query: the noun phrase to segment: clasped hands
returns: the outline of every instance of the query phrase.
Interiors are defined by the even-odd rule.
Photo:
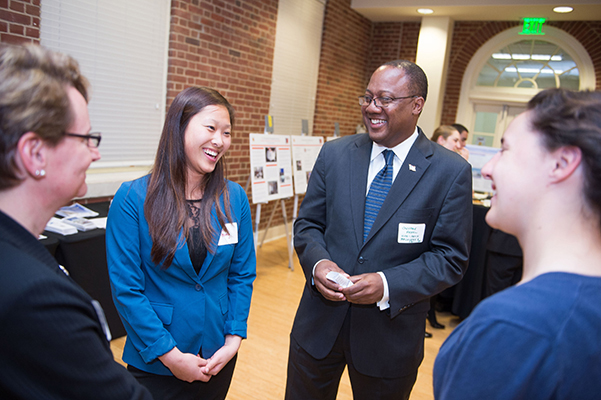
[[[226,335],[225,340],[225,344],[208,359],[203,359],[199,354],[183,353],[176,347],[158,358],[171,371],[176,378],[188,382],[199,381],[208,382],[212,376],[216,375],[236,354],[240,346],[242,337],[234,335]]]
[[[314,272],[314,284],[317,289],[327,300],[334,301],[347,301],[358,304],[374,304],[382,299],[384,292],[383,282],[381,276],[377,273],[368,273],[359,275],[351,276],[338,267],[336,263],[328,260],[323,260],[316,265]],[[329,271],[335,271],[343,275],[352,281],[354,285],[344,288],[336,283],[325,278]]]

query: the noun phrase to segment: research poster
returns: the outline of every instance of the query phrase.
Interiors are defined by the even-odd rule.
[[[469,161],[472,166],[473,186],[473,190],[477,192],[485,192],[492,193],[492,182],[481,175],[481,170],[486,163],[495,156],[495,154],[501,149],[492,147],[473,145],[466,145],[466,147],[469,151]]]
[[[306,193],[308,182],[317,157],[324,143],[323,137],[309,136],[300,136],[292,135],[291,137],[292,143],[292,161],[294,181],[294,190],[295,194],[302,194]]]
[[[249,134],[252,198],[253,204],[268,202],[272,200],[287,198],[293,196],[291,149],[291,140],[290,136],[266,134]]]

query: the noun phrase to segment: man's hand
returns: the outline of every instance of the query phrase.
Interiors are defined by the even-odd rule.
[[[359,304],[374,304],[382,299],[384,292],[383,282],[381,276],[377,273],[368,273],[354,276],[349,278],[354,284],[346,288],[341,288],[341,291],[344,296],[349,302]]]
[[[338,267],[336,263],[328,260],[323,260],[318,263],[314,271],[314,283],[317,289],[327,300],[334,301],[344,301],[346,300],[345,296],[341,293],[341,287],[336,283],[326,278],[326,275],[331,271],[335,271],[343,275],[348,278],[348,274]]]

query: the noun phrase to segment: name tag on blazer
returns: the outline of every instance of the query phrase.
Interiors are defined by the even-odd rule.
[[[398,237],[397,242],[406,244],[417,243],[422,243],[423,241],[426,224],[422,223],[415,224],[413,223],[399,223]]]
[[[226,223],[227,232],[224,228],[221,232],[219,241],[218,246],[233,244],[238,243],[238,230],[237,223]],[[229,235],[228,233],[229,230]]]

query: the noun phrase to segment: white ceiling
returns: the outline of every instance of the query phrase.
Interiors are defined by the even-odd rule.
[[[425,0],[351,0],[351,8],[374,22],[413,21],[420,21],[423,16],[417,13],[417,8],[429,8],[434,10],[433,14],[427,15],[433,17],[450,17],[456,21],[477,20],[521,21],[524,17],[536,17],[545,18],[549,21],[558,21],[575,20],[580,21],[601,20],[601,0]],[[574,8],[573,12],[566,14],[559,14],[552,11],[555,6],[569,6]]]

